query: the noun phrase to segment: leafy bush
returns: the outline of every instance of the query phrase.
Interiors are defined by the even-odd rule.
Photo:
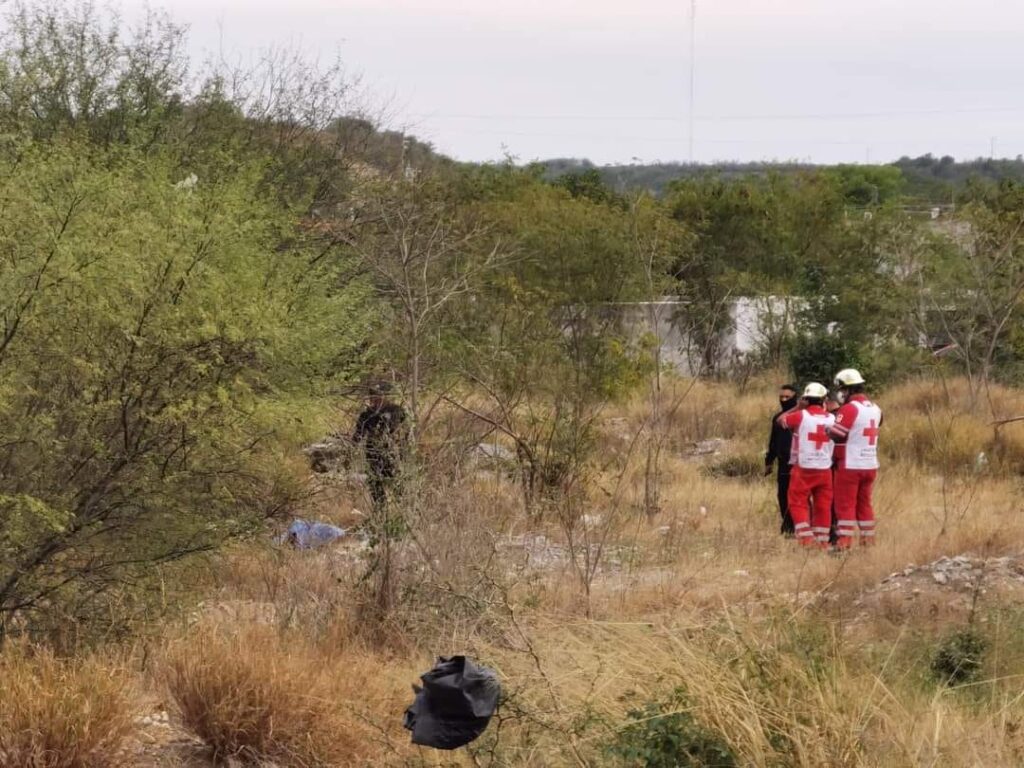
[[[269,515],[286,513],[296,487],[276,466],[298,441],[320,433],[328,389],[361,373],[376,315],[371,287],[332,240],[310,224],[309,211],[351,193],[336,144],[346,132],[333,122],[347,80],[319,77],[299,61],[271,60],[265,69],[225,79],[214,72],[186,78],[184,30],[156,12],[133,32],[91,4],[42,1],[6,5],[0,39],[0,206],[0,433],[0,628],[15,609],[35,636],[54,635],[71,623],[85,640],[100,621],[120,632],[125,626],[103,609],[139,600],[156,565],[215,548],[231,536],[251,531]],[[273,97],[253,84],[273,71]],[[273,124],[290,126],[286,132],[263,130]]]
[[[361,337],[363,323],[350,314],[366,291],[340,282],[335,267],[309,268],[301,246],[278,248],[283,233],[295,233],[290,214],[262,197],[257,172],[248,167],[189,191],[174,187],[181,174],[170,161],[127,152],[108,154],[70,143],[0,154],[0,198],[8,212],[0,223],[0,245],[11,257],[0,261],[0,312],[6,319],[6,334],[0,334],[0,430],[5,435],[0,480],[0,615],[18,605],[40,631],[52,630],[53,610],[35,611],[43,605],[77,605],[82,622],[99,618],[93,598],[129,581],[125,574],[214,547],[279,508],[280,499],[253,498],[253,490],[271,483],[268,457],[299,438],[294,412],[315,401],[342,351]]]
[[[861,353],[856,346],[846,341],[838,335],[824,334],[798,336],[793,341],[789,356],[791,369],[796,380],[801,386],[814,380],[830,387],[836,373],[844,368],[853,367],[862,367]]]
[[[14,646],[0,656],[0,768],[106,768],[124,763],[122,751],[125,741],[134,729],[131,694],[126,672],[110,663],[93,660],[69,661],[58,659],[48,650]]]
[[[630,722],[608,748],[608,753],[628,766],[644,766],[648,768],[735,768],[738,762],[730,747],[720,735],[697,722],[687,710],[687,698],[683,689],[677,689],[667,701],[647,703],[641,708],[628,711]]]
[[[931,662],[932,673],[941,684],[954,685],[967,683],[976,679],[982,668],[984,658],[988,645],[987,641],[972,628],[967,628],[945,638],[938,646]]]

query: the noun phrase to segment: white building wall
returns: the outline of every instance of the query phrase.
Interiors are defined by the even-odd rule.
[[[728,303],[725,321],[720,332],[720,367],[727,368],[762,350],[770,339],[776,338],[779,333],[793,329],[795,317],[799,308],[798,300],[790,297],[767,296],[763,297],[739,297]],[[660,343],[662,363],[673,368],[682,375],[695,375],[701,368],[701,351],[679,319],[680,310],[685,306],[684,302],[670,297],[658,301],[618,305],[628,335],[638,341],[643,334],[654,334]]]

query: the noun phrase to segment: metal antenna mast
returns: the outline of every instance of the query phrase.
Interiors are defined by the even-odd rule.
[[[689,161],[691,165],[694,161],[694,124],[695,81],[696,47],[696,22],[697,0],[691,0],[690,27],[690,73],[689,96]]]

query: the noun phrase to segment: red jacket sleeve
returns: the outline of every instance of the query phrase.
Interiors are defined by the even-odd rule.
[[[835,414],[835,422],[829,429],[829,434],[836,443],[844,443],[856,419],[858,411],[856,407],[851,403],[846,403]]]
[[[803,410],[794,410],[780,415],[778,419],[778,424],[782,427],[786,429],[792,430],[797,428],[801,422],[803,414]]]

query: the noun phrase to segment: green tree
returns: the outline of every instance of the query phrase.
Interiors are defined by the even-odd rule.
[[[19,148],[0,157],[0,255],[0,433],[0,621],[17,611],[39,620],[60,621],[58,607],[86,620],[109,590],[146,576],[148,567],[209,548],[261,521],[284,503],[272,466],[281,441],[297,433],[291,413],[316,400],[332,382],[350,373],[365,335],[366,286],[345,281],[341,266],[316,261],[294,226],[294,216],[260,194],[261,166],[241,166],[234,177],[184,190],[174,163],[120,152],[113,156],[83,144],[58,142]]]
[[[126,143],[148,146],[164,137],[173,120],[181,115],[187,65],[183,52],[185,30],[160,13],[148,12],[136,29],[128,32],[115,19],[106,23],[94,3],[87,0],[66,5],[54,2],[16,3],[9,9],[0,42],[0,123],[6,132],[24,132],[36,139],[48,139],[72,131],[101,144]]]
[[[466,334],[455,364],[474,385],[490,395],[493,411],[484,416],[514,440],[522,470],[525,499],[531,510],[545,492],[559,490],[564,498],[578,490],[590,466],[597,417],[609,401],[637,387],[650,363],[649,354],[632,344],[619,304],[646,298],[649,286],[629,209],[570,195],[566,190],[527,179],[514,183],[507,177],[497,177],[502,195],[482,195],[485,214],[510,242],[515,256],[505,268],[491,277],[466,316],[475,334]],[[647,207],[636,215],[649,221]]]
[[[1024,186],[1006,181],[1001,187],[966,207],[961,213],[962,230],[958,238],[948,240],[941,258],[931,261],[924,277],[929,304],[929,330],[956,344],[956,354],[972,386],[975,397],[979,397],[993,378],[1000,376],[1016,381],[1024,368],[1016,331],[1024,317]]]
[[[673,268],[685,301],[682,320],[694,344],[695,367],[703,373],[716,373],[723,359],[720,341],[729,324],[728,300],[739,295],[792,295],[816,291],[822,268],[832,262],[845,236],[845,205],[837,183],[816,173],[733,180],[706,178],[675,184],[666,201],[674,217],[692,232],[696,241]]]

